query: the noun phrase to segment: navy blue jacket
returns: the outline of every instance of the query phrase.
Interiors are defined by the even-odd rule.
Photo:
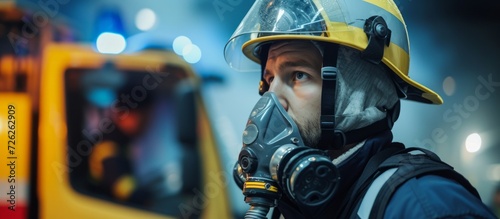
[[[455,181],[438,176],[432,175],[428,175],[418,178],[413,178],[401,186],[394,194],[386,210],[384,218],[475,218],[497,218],[484,203],[479,199],[466,190],[463,186],[459,185]]]

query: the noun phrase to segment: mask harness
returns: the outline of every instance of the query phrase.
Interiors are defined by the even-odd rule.
[[[341,149],[346,145],[358,142],[382,131],[390,130],[399,113],[399,100],[392,109],[384,109],[387,113],[387,117],[368,126],[347,132],[335,128],[335,101],[337,85],[337,78],[339,71],[337,67],[338,45],[331,43],[325,43],[321,73],[323,81],[320,125],[322,133],[317,149],[304,145],[297,126],[281,105],[275,94],[267,91],[269,86],[262,77],[259,86],[259,93],[262,97],[253,108],[243,134],[243,146],[233,170],[233,176],[236,183],[243,191],[245,202],[251,206],[245,215],[245,219],[252,219],[265,218],[270,208],[277,206],[277,201],[282,197],[283,193],[298,206],[305,215],[320,215],[324,207],[331,201],[340,180],[339,172],[324,150]],[[390,32],[383,18],[379,16],[373,16],[366,20],[364,28],[368,38],[368,46],[362,53],[363,58],[375,64],[379,64],[383,56],[384,45],[389,45],[390,39]],[[270,44],[262,44],[260,48],[261,69],[263,74],[265,67]]]

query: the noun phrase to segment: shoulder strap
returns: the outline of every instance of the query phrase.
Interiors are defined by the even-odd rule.
[[[373,156],[368,162],[364,170],[354,186],[349,190],[348,195],[344,200],[340,208],[342,212],[339,218],[348,218],[350,214],[354,211],[358,203],[362,198],[372,181],[376,178],[375,176],[377,173],[380,165],[388,158],[395,154],[404,149],[404,145],[400,143],[391,143],[390,145]]]
[[[279,219],[281,215],[281,213],[278,207],[273,207],[273,211],[271,217],[271,219]]]
[[[429,174],[441,176],[449,179],[453,179],[464,187],[475,196],[479,197],[477,190],[473,187],[467,179],[453,169],[453,167],[441,161],[437,155],[430,151],[420,148],[408,148],[389,158],[379,166],[383,169],[398,167],[397,171],[387,180],[378,193],[371,211],[369,218],[383,218],[387,206],[394,192],[404,183],[410,179],[416,177]],[[423,154],[411,154],[407,152],[418,150],[423,152]]]

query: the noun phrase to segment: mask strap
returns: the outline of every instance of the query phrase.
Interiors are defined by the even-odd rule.
[[[269,84],[265,81],[264,77],[264,73],[266,66],[270,45],[268,42],[260,47],[259,55],[258,56],[260,60],[261,72],[261,79],[259,83],[259,95],[263,96],[262,95],[269,90]]]

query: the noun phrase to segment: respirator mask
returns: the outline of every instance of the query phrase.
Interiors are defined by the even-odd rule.
[[[243,145],[233,171],[234,180],[242,190],[245,197],[245,202],[249,204],[250,208],[247,212],[245,218],[265,218],[271,207],[276,207],[283,194],[296,204],[305,213],[312,215],[320,207],[330,202],[337,187],[340,178],[338,170],[324,151],[305,146],[301,137],[297,126],[282,106],[274,93],[266,92],[256,104],[251,112],[245,129],[243,133]]]

